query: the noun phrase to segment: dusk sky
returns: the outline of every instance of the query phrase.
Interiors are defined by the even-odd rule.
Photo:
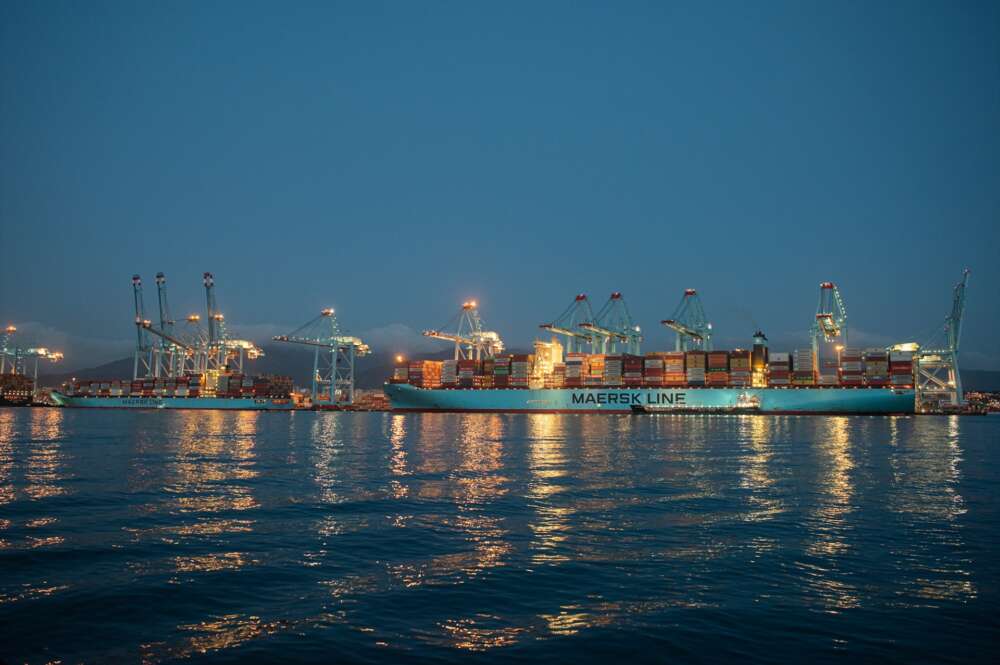
[[[215,272],[218,302],[235,332],[260,339],[292,329],[332,305],[348,330],[366,336],[379,354],[414,345],[415,331],[444,324],[467,297],[480,300],[484,320],[512,346],[525,346],[582,291],[599,307],[612,291],[621,291],[646,334],[645,350],[665,348],[672,338],[658,322],[673,311],[685,286],[698,288],[721,345],[747,343],[757,324],[781,347],[806,346],[821,281],[834,280],[846,298],[852,341],[865,345],[923,339],[941,324],[963,266],[972,268],[962,361],[967,368],[1000,370],[1000,4],[993,2],[472,3],[26,2],[0,4],[0,322],[19,325],[27,342],[66,347],[68,370],[125,356],[133,336],[130,276],[141,273],[152,308],[155,272],[166,272],[175,316],[205,309],[200,273]]]

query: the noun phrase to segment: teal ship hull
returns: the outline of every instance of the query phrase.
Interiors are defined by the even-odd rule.
[[[500,389],[426,389],[407,384],[386,383],[384,389],[394,411],[492,412],[519,413],[629,413],[636,412],[663,413],[718,413],[722,412],[780,414],[870,414],[885,415],[914,413],[914,391],[910,389],[874,388],[600,388]]]
[[[69,396],[53,391],[52,398],[60,406],[76,408],[164,409],[229,410],[279,410],[283,411],[292,410],[294,406],[291,399],[256,397],[217,398],[213,397],[148,397],[126,396]]]

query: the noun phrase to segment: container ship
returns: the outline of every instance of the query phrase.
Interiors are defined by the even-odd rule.
[[[395,411],[599,413],[754,413],[783,414],[913,414],[915,409],[913,353],[881,349],[837,348],[837,357],[822,360],[812,349],[769,353],[764,335],[758,331],[752,348],[723,351],[696,350],[629,354],[562,353],[562,346],[554,338],[552,342],[536,342],[534,354],[512,354],[483,359],[399,361],[384,389]]]
[[[71,382],[52,392],[52,398],[59,406],[85,408],[190,409],[251,410],[289,410],[295,408],[292,396],[292,382],[289,377],[271,376],[251,376],[235,373],[210,371],[202,374],[193,374],[172,378],[148,378],[132,380],[78,381]]]

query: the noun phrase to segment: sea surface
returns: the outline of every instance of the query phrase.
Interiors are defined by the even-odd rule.
[[[0,409],[0,660],[7,663],[316,662],[842,662],[847,658],[904,663],[985,662],[993,658],[1000,630],[1000,417],[849,417],[502,415],[206,412],[38,409]]]

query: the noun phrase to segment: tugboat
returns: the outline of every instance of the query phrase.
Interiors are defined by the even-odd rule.
[[[746,392],[741,392],[737,397],[735,404],[731,406],[700,407],[694,406],[652,405],[633,404],[631,408],[633,413],[640,414],[719,414],[736,415],[761,413],[760,406],[760,397]]]

